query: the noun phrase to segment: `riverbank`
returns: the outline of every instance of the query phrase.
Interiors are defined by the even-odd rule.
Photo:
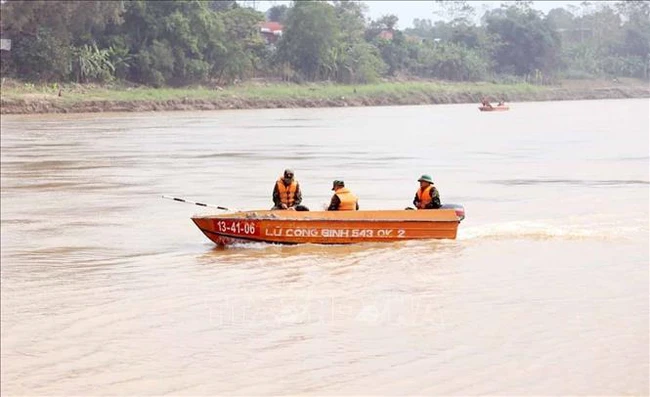
[[[37,86],[13,81],[3,83],[1,93],[0,114],[64,113],[165,111],[178,110],[208,110],[231,109],[330,107],[471,103],[479,103],[482,98],[487,96],[495,100],[502,99],[508,102],[633,98],[650,98],[650,88],[645,80],[623,79],[619,81],[591,80],[565,81],[553,86],[542,86],[526,84],[460,83],[429,81],[387,82],[368,85],[294,84],[254,82],[228,87],[157,88],[83,85],[74,84]]]

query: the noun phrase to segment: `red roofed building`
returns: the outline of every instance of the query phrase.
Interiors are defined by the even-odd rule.
[[[268,21],[260,23],[260,32],[265,39],[268,44],[275,44],[282,35],[283,25],[277,22]]]
[[[378,35],[379,38],[390,41],[393,39],[393,31],[391,30],[382,30]]]

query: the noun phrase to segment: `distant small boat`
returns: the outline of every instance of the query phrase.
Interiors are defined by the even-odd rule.
[[[482,105],[478,107],[480,111],[505,111],[509,110],[509,106],[505,105],[487,106]]]
[[[392,242],[404,240],[427,239],[456,239],[458,225],[465,216],[464,208],[459,205],[448,204],[439,209],[423,210],[379,210],[357,211],[306,211],[266,210],[237,212],[229,214],[192,217],[193,223],[212,241],[220,247],[237,243],[250,243],[254,242],[288,244],[349,244],[365,242]]]

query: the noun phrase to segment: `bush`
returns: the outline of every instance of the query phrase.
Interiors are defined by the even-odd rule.
[[[646,65],[643,58],[636,56],[619,57],[617,56],[610,56],[603,59],[601,62],[603,72],[611,76],[633,77],[642,78],[646,77]]]
[[[569,69],[560,73],[560,77],[565,79],[578,80],[584,80],[593,79],[597,77],[593,74],[583,70]]]
[[[430,47],[424,47],[418,54],[413,66],[410,68],[413,73],[421,77],[427,77],[457,81],[478,81],[486,78],[491,64],[477,52],[462,45],[452,43],[436,44]]]
[[[12,46],[12,54],[11,58],[14,71],[17,77],[23,79],[39,81],[45,81],[64,80],[68,78],[70,74],[71,68],[70,57],[71,59],[70,49],[65,43],[53,36],[49,30],[44,28],[40,28],[35,36],[21,35],[16,38]]]
[[[133,79],[138,82],[158,87],[165,85],[166,82],[172,78],[174,69],[174,58],[171,49],[166,45],[158,41],[154,41],[152,45],[146,49],[142,51],[136,56],[133,70],[134,74]]]

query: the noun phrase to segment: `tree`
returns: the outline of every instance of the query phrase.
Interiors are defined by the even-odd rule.
[[[395,29],[399,20],[399,19],[396,15],[392,14],[387,14],[389,15],[384,15],[378,19],[378,23],[383,29],[391,31]]]
[[[538,71],[551,74],[558,68],[559,54],[561,43],[558,35],[546,20],[542,18],[540,13],[528,7],[510,6],[508,7],[488,12],[484,18],[488,32],[498,38],[500,42],[494,53],[494,59],[497,72],[509,74],[526,75]]]
[[[120,24],[122,7],[120,2],[94,1],[23,1],[9,0],[0,4],[3,35],[9,36],[13,41],[11,63],[18,77],[43,80],[62,80],[70,77],[70,66],[73,60],[73,52],[70,48],[94,43],[94,35],[101,35],[108,24]]]
[[[368,7],[362,2],[346,0],[339,0],[334,2],[335,13],[338,24],[338,33],[336,37],[336,45],[332,52],[333,67],[331,71],[337,81],[347,83],[366,82],[375,81],[384,68],[384,64],[379,56],[377,49],[364,40],[364,32],[366,23],[365,16]]]
[[[216,12],[224,12],[237,8],[238,6],[237,2],[234,0],[212,0],[208,2],[208,4],[210,9]]]
[[[534,1],[526,0],[516,0],[513,6],[523,12],[529,11],[532,10],[533,2]],[[587,3],[589,2],[583,1],[583,3]]]
[[[486,35],[480,28],[474,25],[457,24],[452,27],[451,31],[450,42],[461,44],[469,48],[478,48],[482,46],[486,46],[484,39]]]
[[[219,73],[219,77],[225,77],[227,81],[232,81],[236,78],[242,79],[253,72],[257,67],[263,55],[264,47],[264,42],[262,38],[259,34],[259,23],[264,20],[264,14],[251,8],[234,8],[222,14],[226,37],[224,62]]]
[[[136,0],[126,3],[124,23],[118,33],[126,37],[125,42],[134,58],[130,71],[129,79],[139,82],[159,86],[164,84],[179,85],[205,81],[223,69],[226,53],[223,21],[219,13],[212,12],[205,2],[196,0],[179,2],[165,1],[156,2],[140,0]]]
[[[92,46],[86,45],[74,49],[73,54],[74,56],[72,68],[77,82],[86,82],[93,80],[102,82],[112,79],[115,68],[110,61],[110,52],[106,49],[99,49],[94,43]]]
[[[71,55],[70,46],[56,36],[47,28],[41,28],[31,34],[21,34],[14,36],[12,46],[11,67],[15,72],[18,77],[34,81],[44,81],[63,80],[70,76],[70,63]]]
[[[299,72],[305,78],[312,81],[321,78],[328,73],[328,69],[332,68],[334,50],[336,46],[337,22],[334,7],[328,3],[319,1],[309,2],[296,1],[289,13],[282,37],[278,44],[278,54],[279,58],[287,61],[293,69]]]
[[[34,37],[38,34],[40,29],[44,28],[59,40],[66,43],[78,42],[80,38],[87,37],[88,32],[103,29],[108,23],[121,23],[122,2],[114,2],[95,0],[82,1],[78,0],[62,1],[50,1],[36,0],[30,1],[8,0],[2,4],[2,24],[3,32],[13,36],[25,35]]]
[[[386,64],[388,68],[387,71],[389,75],[393,76],[407,67],[409,59],[408,47],[403,33],[399,31],[395,31],[391,40],[387,40],[379,38],[375,39],[375,44],[379,50],[383,60]]]
[[[431,37],[433,31],[433,27],[432,23],[430,19],[423,19],[415,18],[413,21],[413,28],[404,29],[404,33],[413,35],[424,38],[428,38]]]
[[[397,16],[393,14],[384,15],[378,19],[370,22],[366,29],[365,33],[365,37],[367,41],[372,41],[376,39],[379,34],[385,31],[388,31],[392,33],[395,29],[399,20]]]
[[[285,23],[289,9],[286,5],[277,5],[272,7],[266,12],[266,16],[269,21],[281,23]]]
[[[625,1],[620,1],[616,3],[616,7],[623,16],[629,21],[636,20],[634,19],[642,20],[646,20],[650,19],[650,1],[646,0],[627,0]]]
[[[650,1],[624,1],[616,3],[616,7],[626,20],[623,28],[624,42],[622,49],[624,54],[635,56],[646,59],[646,63],[650,62]]]
[[[419,52],[414,66],[414,70],[419,76],[449,80],[472,81],[478,80],[486,78],[491,65],[483,59],[481,55],[476,51],[469,49],[462,45],[453,43],[425,44]]]
[[[435,0],[436,9],[433,13],[449,21],[453,25],[458,23],[471,24],[475,14],[475,9],[466,1],[457,1]]]
[[[546,17],[548,21],[555,29],[559,29],[566,30],[573,28],[575,23],[574,20],[574,15],[569,11],[563,8],[552,8],[548,13]]]

